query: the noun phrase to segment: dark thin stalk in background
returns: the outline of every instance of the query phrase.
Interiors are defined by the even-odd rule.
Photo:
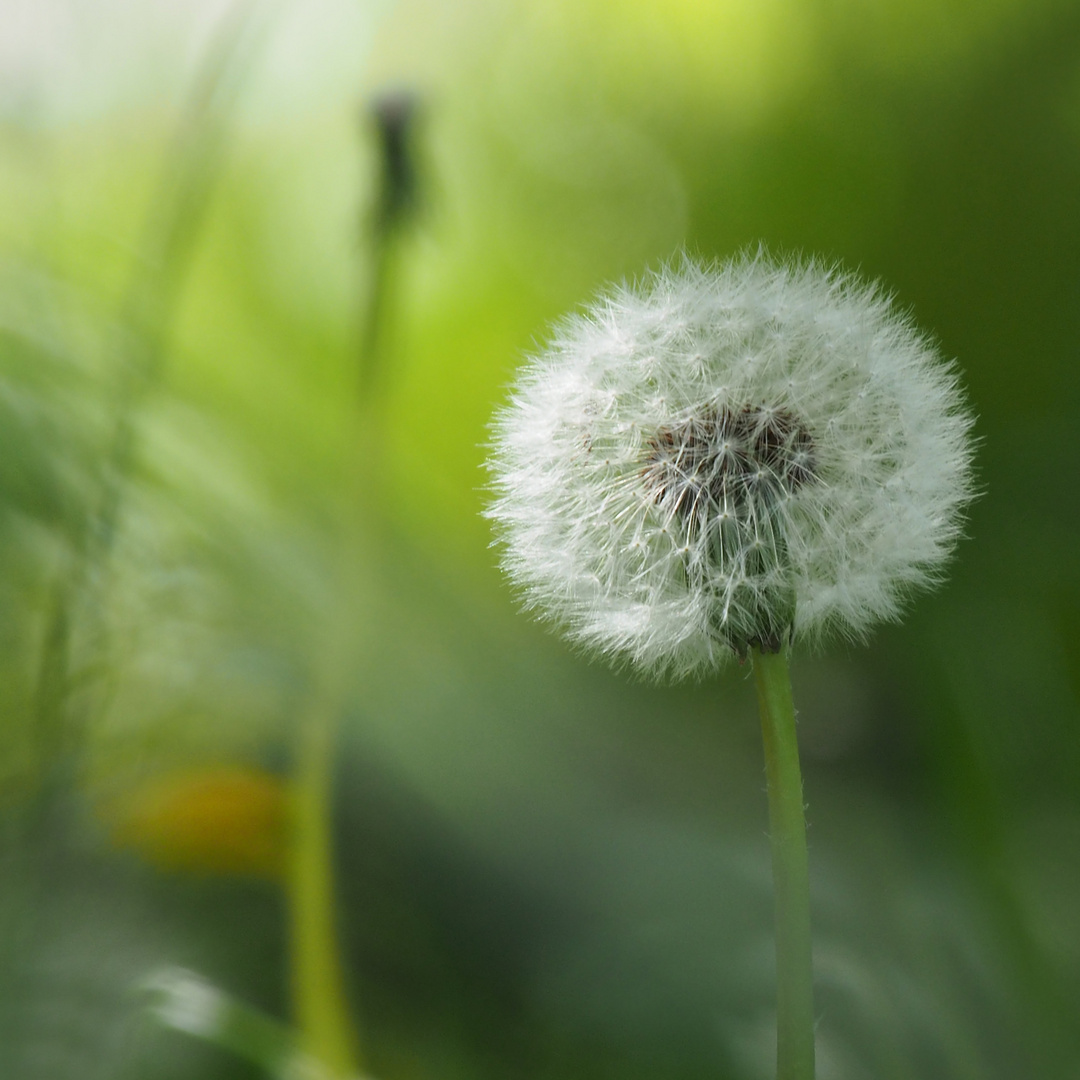
[[[354,670],[363,666],[378,608],[376,578],[381,555],[380,537],[384,396],[386,383],[382,362],[384,321],[391,265],[403,227],[415,205],[415,179],[410,146],[414,99],[402,95],[378,100],[372,107],[378,140],[380,174],[368,244],[366,293],[360,299],[358,392],[347,448],[347,498],[339,531],[337,604],[327,619],[325,636],[317,653],[306,709],[298,719],[290,866],[288,876],[291,928],[291,986],[294,1010],[305,1050],[340,1079],[359,1073],[362,1060],[357,1032],[348,1004],[337,929],[332,828],[332,792],[339,726],[349,700]]]

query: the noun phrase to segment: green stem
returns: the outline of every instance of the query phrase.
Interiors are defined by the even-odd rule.
[[[814,1080],[814,1024],[808,862],[804,807],[794,709],[787,660],[783,653],[769,653],[754,649],[753,666],[757,688],[765,752],[775,901],[777,976],[777,1080]]]
[[[337,1078],[359,1075],[359,1049],[346,998],[344,976],[337,942],[331,823],[332,767],[341,695],[336,686],[328,686],[312,700],[303,718],[295,779],[288,893],[291,927],[291,986],[297,1024],[305,1050]]]
[[[335,1079],[360,1075],[360,1044],[350,1013],[337,934],[332,826],[332,788],[339,727],[353,688],[357,664],[362,662],[371,645],[358,624],[356,611],[374,612],[364,567],[375,558],[369,516],[374,503],[366,489],[362,435],[366,410],[355,408],[346,486],[349,493],[338,531],[338,586],[316,653],[309,698],[298,719],[291,846],[287,892],[290,917],[291,985],[294,1016],[306,1052],[322,1064]]]

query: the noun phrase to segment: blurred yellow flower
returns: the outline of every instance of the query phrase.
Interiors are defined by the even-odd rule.
[[[118,846],[133,849],[161,869],[199,873],[277,877],[284,867],[288,810],[286,787],[282,779],[255,767],[222,765],[157,777],[135,790],[119,807],[112,839]]]

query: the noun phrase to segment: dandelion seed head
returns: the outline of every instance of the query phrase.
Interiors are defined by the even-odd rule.
[[[615,288],[558,326],[547,348],[524,365],[507,405],[496,415],[490,467],[495,498],[487,512],[497,531],[503,566],[530,608],[561,625],[574,642],[651,676],[701,674],[752,647],[775,651],[792,638],[817,639],[832,632],[860,639],[876,622],[898,618],[910,591],[936,583],[959,534],[962,514],[972,495],[971,425],[953,369],[878,286],[815,262],[781,263],[760,252],[711,267],[686,260],[656,271],[638,285]]]

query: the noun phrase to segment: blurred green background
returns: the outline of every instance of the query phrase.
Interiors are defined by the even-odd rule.
[[[486,424],[519,362],[560,314],[679,251],[720,258],[748,245],[819,255],[881,279],[959,364],[978,420],[980,496],[947,585],[869,643],[794,660],[810,827],[821,1079],[1075,1077],[1080,1054],[1080,559],[1080,6],[1069,0],[572,0],[151,4],[52,0],[0,8],[0,1076],[16,1079],[258,1077],[257,1068],[148,1019],[135,985],[162,964],[184,965],[267,1014],[287,1018],[285,921],[278,879],[286,780],[320,629],[338,588],[334,536],[342,505],[380,166],[370,104],[387,91],[414,94],[418,205],[391,251],[382,306],[378,525],[334,783],[341,940],[370,1072],[380,1078],[761,1078],[772,1070],[771,888],[761,754],[752,689],[738,667],[701,686],[647,687],[588,663],[515,610],[482,519]],[[59,624],[74,660],[61,694],[43,659]],[[117,501],[110,537],[87,528],[109,491]]]

